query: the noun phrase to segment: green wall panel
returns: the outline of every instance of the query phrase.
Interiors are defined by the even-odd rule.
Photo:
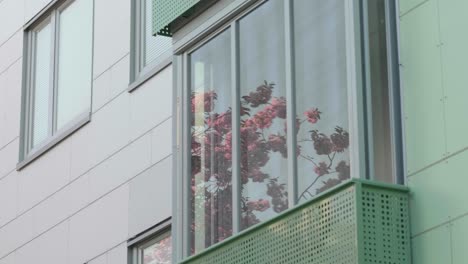
[[[431,0],[410,12],[401,18],[401,55],[404,105],[405,117],[407,160],[407,169],[410,174],[444,157],[446,149],[443,100],[441,56],[439,44],[437,1]]]
[[[447,148],[448,152],[452,153],[468,146],[468,54],[467,50],[468,44],[468,34],[465,33],[468,28],[468,0],[443,0],[439,1],[440,27],[441,37],[443,45],[442,50],[443,79],[445,95],[446,95],[445,104],[445,114],[447,133]]]
[[[468,179],[466,171],[468,158],[468,152],[464,152],[434,166],[424,171],[408,178],[408,184],[411,190],[410,209],[412,234],[417,234],[428,229],[468,212],[468,208],[467,204],[468,198],[468,194],[466,186],[468,186]]]
[[[451,235],[452,239],[452,246],[453,262],[451,263],[458,264],[462,264],[467,263],[468,259],[468,252],[467,248],[468,242],[468,217],[466,216],[453,222],[451,227],[452,231]]]
[[[412,240],[412,246],[413,264],[451,264],[450,231],[450,227],[447,225],[445,225],[430,231],[417,237]],[[467,262],[461,262],[462,264]]]
[[[429,0],[400,0],[400,14],[403,14],[416,7],[422,3],[427,1]]]

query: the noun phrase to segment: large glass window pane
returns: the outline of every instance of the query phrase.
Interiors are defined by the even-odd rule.
[[[57,131],[76,117],[90,108],[91,98],[92,68],[92,39],[93,33],[92,29],[93,7],[93,1],[85,0],[77,0],[60,12],[59,19],[58,63],[57,70],[58,70],[57,107]]]
[[[231,87],[230,30],[226,30],[190,55],[190,69],[191,107],[191,135],[192,139],[191,150],[191,167],[192,173],[191,177],[192,191],[191,195],[192,211],[191,237],[192,253],[197,252],[232,235],[232,153],[231,114]]]
[[[287,180],[286,119],[285,79],[284,0],[271,0],[247,15],[239,21],[239,50],[241,105],[241,163],[242,199],[241,226],[245,228],[273,217],[288,207]]]
[[[35,48],[33,84],[33,94],[32,99],[33,103],[32,114],[32,147],[36,146],[48,137],[49,129],[49,123],[50,115],[49,117],[50,80],[51,68],[50,70],[51,60],[51,45],[52,39],[50,22],[35,32]]]
[[[143,260],[141,264],[172,264],[172,243],[171,234],[172,233],[168,232],[158,237],[158,238],[150,243],[145,247],[142,248]]]
[[[345,14],[345,0],[295,0],[293,9],[294,15],[295,81],[297,124],[296,128],[298,151],[298,201],[303,202],[349,178],[350,177],[348,121],[346,49]]]
[[[145,0],[144,29],[144,67],[157,59],[162,55],[169,51],[172,45],[172,39],[169,37],[159,35],[155,36],[152,35],[152,26],[153,0]]]

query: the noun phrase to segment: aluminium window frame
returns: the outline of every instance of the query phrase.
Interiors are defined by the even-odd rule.
[[[89,106],[83,112],[67,122],[63,127],[57,130],[57,103],[58,81],[58,54],[60,13],[77,0],[57,0],[52,2],[41,12],[24,26],[23,53],[21,115],[19,154],[19,160],[16,166],[16,170],[21,170],[79,129],[91,121],[93,88],[93,81],[91,77],[90,81],[90,99]],[[32,131],[34,99],[33,98],[35,90],[33,82],[36,72],[34,66],[34,61],[36,57],[36,47],[35,38],[38,30],[48,24],[51,26],[51,36],[49,90],[48,129],[47,138],[36,146],[32,146],[33,129]],[[94,44],[94,0],[92,0],[92,35],[91,40]],[[94,49],[92,45],[91,50],[91,60],[90,75],[92,77],[94,56]]]
[[[173,107],[174,118],[173,129],[178,132],[174,139],[173,172],[175,176],[173,182],[173,259],[177,262],[190,256],[189,236],[190,232],[190,214],[184,212],[190,212],[190,163],[191,157],[190,146],[190,86],[189,81],[190,67],[189,54],[206,43],[226,29],[231,28],[232,111],[238,114],[240,106],[238,47],[238,20],[269,0],[234,0],[228,6],[214,14],[191,32],[178,38],[177,31],[174,37],[174,98],[176,102]],[[369,126],[366,116],[366,104],[370,99],[364,90],[372,88],[366,82],[369,64],[365,64],[365,54],[370,51],[362,45],[367,42],[364,25],[367,15],[364,11],[366,0],[345,0],[346,37],[347,45],[348,117],[350,140],[350,156],[351,178],[363,178],[372,179],[369,164],[373,162],[373,157],[367,154],[371,146],[368,140]],[[392,140],[397,146],[392,155],[395,159],[396,172],[399,177],[396,183],[404,184],[404,164],[402,145],[401,115],[400,102],[400,85],[398,63],[398,50],[396,4],[386,2],[387,35],[390,96]],[[295,108],[294,73],[292,0],[285,0],[285,23],[286,83],[287,113],[288,127],[294,127]],[[240,117],[236,116],[233,120],[233,151],[233,163],[238,165],[232,167],[233,203],[233,236],[246,232],[251,228],[240,231],[240,186],[239,153],[240,143],[239,136]],[[296,199],[298,191],[297,158],[290,159],[288,161],[288,179],[289,209],[297,205]],[[288,157],[293,157],[297,147],[296,133],[288,133],[287,139],[288,149]]]
[[[130,62],[130,78],[129,85],[127,89],[128,92],[132,92],[152,77],[172,64],[172,59],[173,55],[171,49],[167,51],[146,66],[144,64],[145,48],[146,10],[146,4],[145,0],[131,0],[131,25]]]
[[[161,236],[169,232],[171,233],[172,240],[173,238],[171,217],[162,222],[128,240],[127,244],[128,252],[128,264],[143,264],[142,259],[142,255],[143,251],[148,245],[152,245],[155,241],[159,240]]]

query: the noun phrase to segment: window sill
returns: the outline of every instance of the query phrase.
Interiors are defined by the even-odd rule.
[[[21,170],[38,158],[53,148],[59,143],[71,135],[76,131],[91,121],[91,112],[86,112],[79,116],[74,120],[70,122],[71,124],[67,126],[53,136],[49,138],[38,148],[33,150],[28,153],[26,157],[17,164],[16,168],[17,172]]]
[[[140,75],[134,80],[130,83],[128,89],[127,87],[127,91],[130,93],[132,92],[143,84],[155,75],[162,71],[163,70],[167,67],[172,64],[172,54],[168,54],[170,55],[164,57],[161,61],[157,63],[148,71],[142,75]]]

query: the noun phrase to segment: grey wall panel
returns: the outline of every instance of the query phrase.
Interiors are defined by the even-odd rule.
[[[94,77],[96,77],[107,69],[113,64],[130,52],[130,0],[97,0],[95,3],[95,19],[94,58]]]
[[[170,215],[172,206],[171,201],[171,183],[172,179],[171,175],[172,171],[172,159],[168,158],[155,165],[149,170],[133,180],[130,184],[129,220],[129,238],[141,232],[162,221]]]

